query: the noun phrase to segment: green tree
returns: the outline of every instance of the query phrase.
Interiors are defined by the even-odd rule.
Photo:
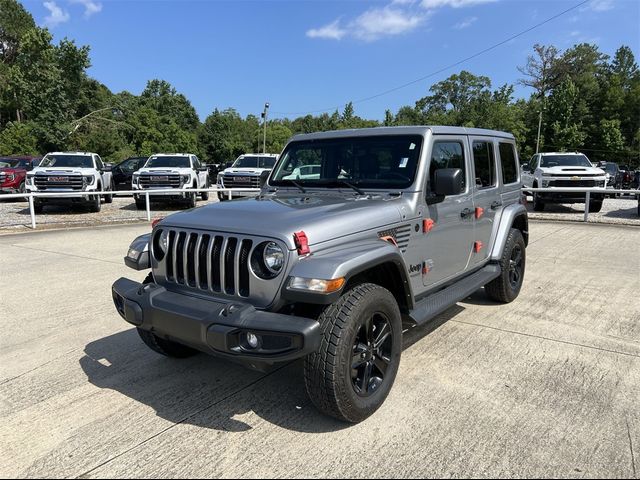
[[[17,123],[19,122],[9,122],[6,126],[0,133],[0,154],[5,155],[33,155],[38,152],[36,138],[33,131],[33,125],[29,122]]]

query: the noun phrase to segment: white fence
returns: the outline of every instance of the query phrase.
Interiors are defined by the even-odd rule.
[[[261,191],[259,188],[228,188],[223,189],[215,188],[207,189],[181,189],[135,190],[104,192],[98,191],[84,192],[29,193],[19,194],[9,194],[0,196],[0,199],[27,199],[29,203],[30,214],[31,218],[31,228],[36,229],[36,216],[34,208],[34,198],[47,198],[74,197],[100,195],[127,196],[135,194],[145,194],[147,221],[151,221],[151,216],[150,197],[154,195],[160,196],[178,193],[198,193],[207,192],[213,194],[223,193],[227,194],[229,199],[232,199],[234,193],[257,193]],[[609,195],[616,194],[635,195],[640,200],[640,190],[618,190],[602,188],[532,188],[522,187],[523,193],[543,192],[552,193],[585,193],[585,204],[584,221],[588,222],[590,197],[592,193]]]
[[[0,199],[27,199],[29,203],[30,214],[31,218],[31,228],[36,229],[36,216],[34,208],[34,198],[56,198],[67,197],[74,198],[99,195],[128,196],[135,194],[144,194],[145,196],[147,221],[151,221],[151,216],[150,197],[155,196],[159,197],[181,193],[200,193],[207,192],[213,194],[223,193],[227,194],[229,199],[232,199],[234,193],[255,193],[260,192],[260,188],[228,188],[226,189],[212,188],[206,189],[172,189],[142,190],[110,191],[108,192],[98,191],[60,192],[52,193],[39,193],[9,194],[0,196]]]

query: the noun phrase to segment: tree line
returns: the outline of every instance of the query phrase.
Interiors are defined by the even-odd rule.
[[[113,93],[104,85],[86,74],[90,64],[90,49],[66,38],[55,44],[49,31],[36,25],[34,19],[17,0],[0,0],[0,155],[44,153],[59,150],[95,151],[108,161],[118,162],[130,156],[143,156],[162,151],[195,153],[206,162],[219,163],[232,160],[241,153],[262,151],[262,120],[253,114],[242,117],[235,109],[215,110],[202,122],[188,99],[163,79],[151,79],[140,96],[127,92]],[[395,112],[387,110],[382,121],[364,119],[355,114],[353,103],[347,104],[342,111],[285,119],[274,119],[267,122],[267,151],[278,153],[292,134],[348,128],[405,125],[452,125],[503,130],[515,134],[522,158],[528,158],[539,147],[540,151],[584,151],[593,161],[604,160],[640,165],[640,71],[630,47],[622,46],[610,57],[591,44],[581,43],[563,51],[551,45],[534,45],[532,53],[518,69],[521,77],[517,82],[534,90],[528,99],[514,99],[515,84],[506,84],[494,88],[490,79],[464,70],[432,85],[425,96]]]

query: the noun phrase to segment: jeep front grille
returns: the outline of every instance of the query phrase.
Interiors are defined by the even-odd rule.
[[[211,293],[220,293],[231,296],[249,297],[250,289],[249,258],[254,243],[253,240],[219,234],[194,232],[170,229],[168,235],[167,252],[163,260],[165,264],[166,282],[171,283]]]
[[[50,174],[48,175],[34,175],[34,185],[40,190],[45,190],[54,188],[59,189],[83,190],[83,177],[80,175],[62,175]]]
[[[403,225],[391,229],[379,232],[378,233],[379,238],[383,239],[386,237],[391,237],[394,241],[398,248],[404,253],[406,251],[410,239],[411,225]]]
[[[159,188],[181,188],[180,174],[141,174],[139,178],[139,186],[144,189]]]

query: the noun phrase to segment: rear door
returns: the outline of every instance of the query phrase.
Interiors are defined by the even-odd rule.
[[[208,171],[201,171],[202,165],[198,158],[195,156],[192,157],[194,170],[195,170],[198,177],[198,187],[203,189],[207,185],[207,181]]]
[[[473,192],[470,179],[472,174],[470,159],[471,155],[467,136],[462,135],[443,135],[434,137],[428,154],[429,166],[426,193],[428,198],[431,194],[431,188],[436,170],[442,168],[459,168],[463,170],[465,181],[465,191],[459,195],[446,197],[439,203],[427,205],[425,217],[433,222],[433,228],[422,237],[423,247],[423,286],[432,287],[446,282],[467,269],[472,248],[474,228],[473,213]]]
[[[471,145],[473,170],[474,218],[474,249],[470,263],[471,267],[479,265],[486,261],[490,253],[490,247],[496,219],[496,213],[500,211],[502,207],[497,169],[496,150],[497,146],[492,137],[473,136],[469,138]]]

